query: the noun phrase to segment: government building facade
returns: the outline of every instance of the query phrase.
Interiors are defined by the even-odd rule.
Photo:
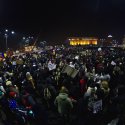
[[[98,38],[92,37],[71,37],[67,39],[69,44],[69,45],[74,46],[78,46],[79,45],[83,46],[88,45],[98,45]]]

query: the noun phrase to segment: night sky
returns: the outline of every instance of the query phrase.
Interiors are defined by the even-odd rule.
[[[109,34],[111,34],[117,38],[122,38],[125,33],[125,0],[41,0],[41,2],[37,0],[0,0],[0,27],[3,28],[8,28],[13,29],[21,33],[25,34],[32,34],[35,36],[40,33],[40,36],[42,40],[53,41],[51,42],[58,41],[56,42],[64,41],[67,37],[76,36],[90,36],[105,37]]]

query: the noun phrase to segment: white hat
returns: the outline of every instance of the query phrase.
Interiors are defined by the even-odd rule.
[[[26,76],[30,76],[31,75],[29,71],[28,73],[27,71]]]
[[[23,68],[27,67],[25,66],[27,65],[23,65]]]
[[[14,73],[9,73],[9,77],[10,75],[12,78],[13,74]]]
[[[113,61],[112,60],[111,65],[115,66],[117,64]]]
[[[28,73],[27,71],[26,76],[29,81],[30,79],[31,81],[32,77],[29,71]]]
[[[7,81],[6,84],[6,86],[12,85],[12,82],[11,81]]]

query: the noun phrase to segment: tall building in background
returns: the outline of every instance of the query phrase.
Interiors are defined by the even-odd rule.
[[[107,39],[103,42],[103,46],[112,46],[113,42],[113,36],[112,35],[108,35]]]
[[[98,38],[92,37],[72,37],[68,38],[67,42],[68,40],[69,45],[75,46],[82,45],[80,46],[89,45],[98,45]]]

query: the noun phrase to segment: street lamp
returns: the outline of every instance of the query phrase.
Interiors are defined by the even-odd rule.
[[[15,32],[13,31],[11,31],[11,34],[15,34]]]
[[[6,44],[6,51],[8,47],[7,40],[8,36],[9,35],[5,34]]]
[[[31,36],[27,37],[30,39],[33,39],[33,37]]]
[[[6,29],[5,32],[8,32],[8,29]]]
[[[5,35],[6,45],[6,51],[8,48],[8,35],[9,37],[8,33],[8,29],[6,29],[5,32],[4,37]],[[13,31],[9,32],[13,35],[16,33]]]

